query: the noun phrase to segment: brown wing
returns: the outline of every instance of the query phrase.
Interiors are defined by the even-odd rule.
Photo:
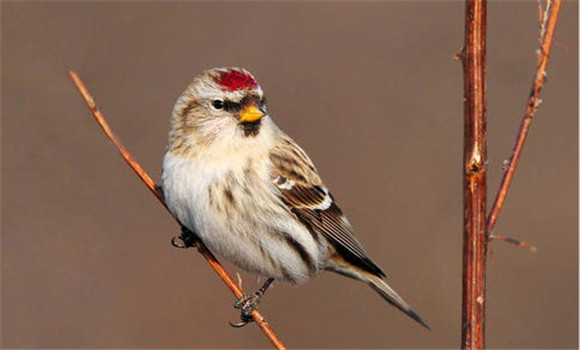
[[[379,276],[385,276],[384,272],[374,263],[370,259],[359,242],[354,235],[352,227],[334,200],[332,196],[323,184],[312,163],[306,155],[289,137],[285,136],[282,144],[274,149],[270,157],[273,165],[271,176],[280,193],[282,200],[315,237],[323,236],[329,241],[338,253],[351,263],[367,271]]]

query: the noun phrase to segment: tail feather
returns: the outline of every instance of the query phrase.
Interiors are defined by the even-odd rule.
[[[420,324],[424,327],[430,330],[429,325],[414,311],[410,305],[405,302],[403,298],[388,285],[384,280],[377,276],[365,274],[366,279],[369,285],[382,297],[388,302],[402,311],[414,320]]]
[[[380,296],[388,302],[402,311],[425,328],[430,329],[429,325],[412,309],[410,305],[406,303],[402,297],[396,292],[378,275],[370,271],[366,271],[358,267],[356,267],[337,254],[330,255],[326,268],[326,269],[354,279],[365,282],[378,292]]]

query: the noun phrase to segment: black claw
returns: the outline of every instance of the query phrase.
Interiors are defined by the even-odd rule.
[[[187,228],[183,226],[181,227],[182,231],[178,236],[172,238],[171,241],[172,246],[177,247],[175,248],[185,249],[190,248],[195,246],[195,243],[198,238],[197,237],[192,231]]]
[[[236,328],[240,328],[244,326],[249,323],[254,322],[254,319],[251,313],[258,304],[253,302],[248,301],[254,296],[244,296],[240,298],[234,304],[235,308],[241,309],[241,322],[235,323],[229,322],[231,326]]]
[[[185,249],[189,248],[183,243],[179,236],[176,236],[171,239],[171,245],[176,248]]]
[[[249,322],[241,321],[243,322],[235,323],[229,322],[230,326],[234,327],[235,328],[241,328],[245,326]]]

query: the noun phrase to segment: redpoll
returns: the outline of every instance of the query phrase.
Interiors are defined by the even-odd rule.
[[[173,110],[167,150],[164,158],[162,178],[164,194],[168,207],[185,228],[196,234],[210,249],[246,270],[267,277],[267,283],[254,295],[240,299],[236,304],[242,311],[242,324],[252,320],[251,312],[272,280],[294,283],[305,282],[321,270],[329,270],[367,283],[387,301],[427,328],[427,324],[414,311],[383,279],[386,275],[369,257],[354,234],[352,227],[325,186],[308,156],[294,141],[277,127],[268,114],[262,89],[248,71],[238,68],[220,68],[209,70],[198,76],[179,98]]]

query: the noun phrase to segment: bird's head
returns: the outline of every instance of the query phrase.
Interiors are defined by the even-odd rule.
[[[173,110],[169,144],[169,149],[190,148],[202,144],[210,144],[216,141],[226,141],[233,138],[254,138],[260,133],[264,119],[267,115],[265,101],[262,90],[251,73],[244,69],[238,68],[215,68],[206,71],[194,79],[192,83],[179,98]]]

